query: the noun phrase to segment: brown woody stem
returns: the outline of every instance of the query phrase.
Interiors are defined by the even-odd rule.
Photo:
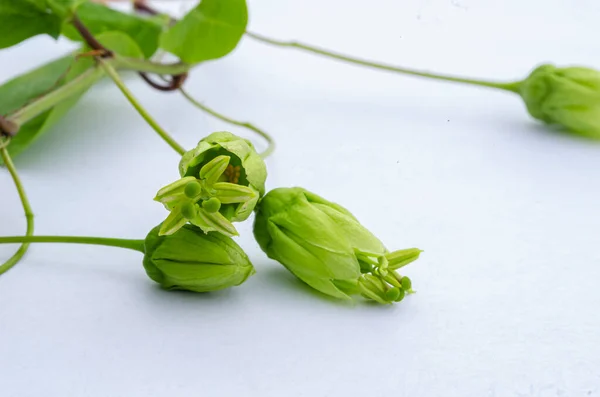
[[[159,11],[157,11],[151,7],[143,0],[135,0],[133,3],[134,10],[141,13],[145,13],[151,15],[157,15]]]
[[[0,135],[10,136],[11,137],[15,135],[18,131],[20,126],[16,123],[12,121],[8,120],[2,116],[0,116]]]
[[[166,92],[175,91],[181,88],[186,79],[187,79],[188,75],[187,73],[176,75],[172,75],[170,80],[167,81],[167,84],[161,84],[157,83],[151,79],[147,73],[143,72],[139,72],[139,74],[143,79],[147,83],[152,87],[158,90]]]
[[[89,47],[93,50],[102,51],[101,57],[105,58],[113,55],[112,51],[109,50],[101,44],[85,26],[82,22],[77,15],[73,15],[72,23],[84,40]]]

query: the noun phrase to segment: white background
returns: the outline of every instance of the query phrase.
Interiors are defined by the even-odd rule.
[[[139,253],[109,248],[56,245],[34,245],[25,261],[0,278],[0,395],[5,396],[313,396],[600,396],[600,145],[553,132],[529,118],[519,97],[491,90],[427,81],[359,68],[244,39],[236,52],[222,60],[203,64],[193,74],[187,88],[210,106],[265,128],[277,138],[278,150],[269,160],[268,188],[299,185],[346,206],[391,249],[416,246],[426,250],[421,259],[406,269],[418,292],[395,307],[337,303],[308,290],[261,252],[251,236],[251,222],[240,225],[240,242],[259,271],[241,287],[206,295],[160,291],[144,274]],[[250,2],[251,30],[283,39],[296,39],[375,60],[473,77],[512,80],[522,78],[540,62],[600,67],[599,4],[596,0],[254,0]],[[156,136],[108,81],[93,89],[65,119],[16,161],[36,213],[37,233],[141,238],[167,214],[152,198],[159,187],[177,177],[178,156]],[[128,84],[155,118],[188,148],[212,131],[230,128],[195,109],[176,94],[158,94],[131,75]],[[0,54],[0,81],[66,52],[72,44],[39,37]],[[8,173],[0,171],[0,234],[21,235],[26,225]],[[0,254],[7,258],[15,247],[1,247]],[[162,6],[177,12],[179,4],[162,2]],[[230,129],[240,134],[262,142],[244,130]]]

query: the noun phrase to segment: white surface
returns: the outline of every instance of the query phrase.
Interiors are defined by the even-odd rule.
[[[600,394],[600,191],[598,184],[600,145],[549,132],[528,117],[519,98],[489,90],[425,81],[348,66],[296,52],[268,47],[246,39],[231,57],[199,67],[189,82],[189,90],[222,112],[256,123],[274,134],[280,147],[269,161],[268,187],[301,185],[347,207],[391,248],[418,246],[427,252],[407,270],[419,292],[395,307],[338,304],[311,293],[261,252],[251,236],[251,223],[242,225],[240,243],[247,251],[259,272],[241,287],[209,295],[161,292],[143,273],[140,254],[110,248],[36,245],[22,264],[0,278],[0,395],[9,397],[52,396],[437,396],[594,396]],[[250,5],[252,30],[282,38],[293,38],[374,59],[470,76],[510,79],[522,78],[540,61],[600,67],[597,23],[600,7],[596,0],[460,0],[294,1],[254,0]],[[157,189],[177,176],[177,157],[141,120],[108,81],[90,92],[71,114],[17,161],[36,213],[37,233],[112,236],[141,238],[167,214],[152,198]],[[178,96],[157,93],[132,78],[129,85],[155,117],[188,148],[209,132],[229,128],[194,109]],[[40,37],[12,50],[0,52],[0,79],[6,79],[71,47]],[[25,223],[8,175],[0,171],[2,235],[22,234]],[[1,247],[2,258],[10,254],[8,247]],[[246,130],[231,130],[253,138]]]

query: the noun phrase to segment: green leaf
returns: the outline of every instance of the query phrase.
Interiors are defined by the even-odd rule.
[[[86,0],[34,0],[40,2],[38,1],[46,2],[48,8],[54,13],[58,15],[63,19],[70,18],[80,5],[88,1]]]
[[[192,10],[180,21],[163,34],[160,44],[162,48],[176,55],[184,62],[193,64],[222,57],[234,50],[245,31],[248,18],[247,8],[245,0],[202,0],[200,4]]]
[[[62,20],[59,16],[47,12],[40,1],[24,0],[0,0],[0,49],[10,47],[34,36],[43,34],[47,34],[56,39],[60,34]]]
[[[74,56],[67,56],[53,61],[27,73],[13,79],[0,86],[0,114],[6,115],[20,108],[33,99],[42,95],[53,88],[61,78],[67,72],[74,60]],[[12,155],[19,154],[28,144],[28,142],[31,138],[32,131],[41,128],[48,115],[48,111],[22,126],[20,131],[12,140],[8,148]]]
[[[82,22],[91,33],[97,36],[108,31],[116,31],[126,34],[135,41],[142,51],[144,56],[148,58],[154,54],[158,48],[158,42],[164,26],[163,19],[157,18],[144,18],[124,13],[96,3],[83,3],[77,10],[77,15]],[[81,37],[77,30],[70,24],[64,24],[62,33],[71,40],[82,41]],[[106,46],[112,50],[116,49]]]
[[[22,106],[39,96],[44,94],[72,80],[92,66],[89,59],[76,60],[74,56],[69,56],[43,66],[32,73],[21,76],[0,87],[0,97],[16,94],[25,100],[17,108]],[[8,150],[13,158],[28,148],[32,143],[61,119],[77,102],[89,87],[85,87],[80,94],[68,98],[53,108],[39,115],[22,126],[17,134],[11,141]],[[37,89],[28,91],[27,86],[36,85]],[[5,113],[4,108],[0,106],[0,112]]]
[[[138,44],[133,38],[126,34],[118,31],[110,31],[97,35],[97,40],[106,47],[120,55],[133,58],[144,58],[145,54]]]
[[[6,115],[20,108],[36,98],[72,80],[90,68],[96,66],[92,58],[77,58],[72,54],[44,65],[39,68],[18,77],[0,86],[0,114]],[[8,147],[10,154],[14,157],[24,151],[38,138],[58,122],[79,100],[94,83],[90,83],[77,94],[68,98],[53,108],[39,115],[23,125]],[[96,37],[105,46],[113,48],[115,52],[125,56],[142,58],[143,54],[133,39],[120,32],[107,32]]]

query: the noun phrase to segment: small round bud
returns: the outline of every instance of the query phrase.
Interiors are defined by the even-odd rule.
[[[412,286],[412,282],[411,282],[410,278],[406,277],[402,277],[401,282],[402,289],[406,291],[410,290]]]
[[[390,289],[386,291],[385,296],[386,300],[390,302],[393,302],[397,300],[401,294],[400,289],[398,288],[390,288]]]
[[[197,214],[197,209],[195,204],[189,202],[187,203],[183,203],[181,209],[181,213],[183,217],[189,220],[195,218]]]
[[[184,189],[184,193],[187,197],[191,199],[196,197],[201,193],[202,189],[202,187],[200,183],[196,181],[192,181],[187,184]]]
[[[214,213],[218,212],[221,206],[221,204],[220,200],[214,197],[204,201],[202,203],[202,208],[208,212],[210,213]]]
[[[397,290],[399,291],[399,295],[395,300],[395,302],[399,302],[403,300],[405,296],[405,291],[402,289]]]

